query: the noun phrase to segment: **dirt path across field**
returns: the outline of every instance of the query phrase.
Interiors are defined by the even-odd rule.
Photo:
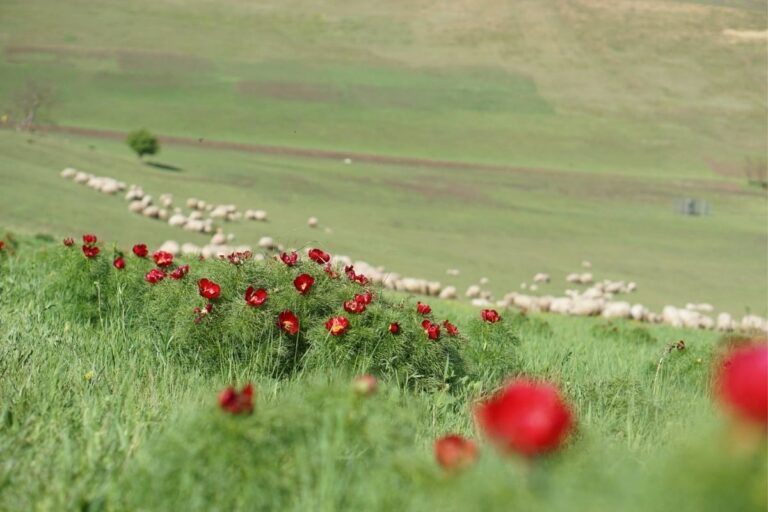
[[[228,150],[259,154],[316,158],[341,161],[348,158],[353,161],[389,165],[445,169],[520,172],[568,172],[555,170],[513,167],[498,165],[409,157],[402,157],[330,150],[276,146],[251,143],[244,143],[189,137],[158,135],[159,141],[164,144],[186,146],[207,149]],[[41,125],[34,127],[36,131],[47,133],[60,133],[86,137],[124,141],[128,133],[119,131],[56,125]]]

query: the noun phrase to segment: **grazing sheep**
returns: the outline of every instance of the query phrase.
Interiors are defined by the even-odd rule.
[[[73,179],[77,183],[82,184],[86,184],[90,180],[92,176],[89,174],[81,171],[77,171]]]
[[[576,273],[571,273],[566,276],[566,281],[567,283],[576,284],[580,283],[580,275]]]
[[[255,210],[253,214],[253,216],[254,220],[261,221],[267,221],[267,212],[263,210]]]
[[[626,291],[627,293],[631,293],[636,291],[637,287],[637,284],[634,282],[630,282],[627,284]]]
[[[201,248],[195,244],[187,242],[181,245],[181,254],[185,256],[198,256],[201,252]]]
[[[549,283],[550,281],[550,275],[545,273],[538,273],[533,276],[533,279],[534,283]]]
[[[145,205],[139,201],[134,201],[130,203],[129,204],[128,208],[130,212],[135,213],[142,213],[145,207]]]
[[[630,317],[637,321],[643,321],[647,319],[649,312],[648,308],[647,308],[641,304],[634,304],[630,310]]]
[[[459,269],[447,269],[446,272],[447,275],[454,276],[459,276],[460,274],[460,273]]]
[[[440,282],[432,281],[428,282],[427,283],[427,289],[428,295],[433,296],[439,296],[442,286]]]
[[[169,216],[169,214],[168,210],[164,208],[160,208],[158,212],[158,218],[161,220],[167,220]]]
[[[175,256],[179,255],[181,251],[180,246],[176,241],[172,240],[167,240],[160,246],[159,250],[169,252]]]
[[[184,225],[183,228],[188,231],[199,232],[203,232],[205,225],[201,220],[197,219],[193,219],[190,217]]]
[[[537,291],[538,289],[538,285],[534,284],[533,284],[529,286],[529,290],[532,291]]]
[[[477,285],[472,285],[467,288],[465,295],[468,298],[476,298],[480,296],[481,288]]]
[[[631,306],[628,302],[621,301],[619,302],[608,302],[603,308],[602,317],[607,318],[630,318]]]
[[[520,284],[520,289],[525,290],[527,290],[528,286],[528,284],[524,282]]]
[[[350,158],[346,158],[343,160],[344,164],[348,165],[352,163],[352,159]]]
[[[168,225],[175,227],[183,227],[187,223],[187,219],[184,215],[179,213],[175,213],[175,214],[171,216],[168,220]]]
[[[592,264],[590,261],[584,260],[581,264],[583,268],[592,268]]]
[[[317,217],[312,216],[314,217],[309,217],[307,223],[310,228],[317,228],[319,224]]]
[[[476,299],[472,299],[471,303],[473,306],[482,307],[488,307],[492,306],[492,303],[488,300],[484,298],[474,298]]]
[[[274,240],[270,237],[266,236],[260,238],[258,242],[258,246],[261,248],[270,250],[274,248],[275,248],[276,244]]]
[[[549,310],[550,312],[568,315],[572,306],[572,299],[565,297],[555,297],[550,301],[550,305]]]
[[[227,242],[227,238],[225,234],[220,230],[213,235],[213,236],[210,241],[210,244],[215,245],[223,245]]]
[[[582,273],[579,277],[579,282],[582,284],[591,284],[593,281],[593,276],[592,274],[587,272],[588,273]]]
[[[161,206],[165,208],[169,208],[172,206],[173,202],[173,198],[172,194],[168,193],[165,193],[160,195],[159,199]]]
[[[482,277],[479,282],[480,286],[488,284],[489,280],[487,277]]]
[[[756,315],[747,315],[742,318],[741,323],[741,328],[745,330],[751,330],[768,331],[768,322],[767,320]]]
[[[569,310],[569,314],[580,316],[593,316],[600,315],[603,310],[603,302],[597,299],[581,298],[577,298],[572,301]]]
[[[456,288],[453,286],[447,286],[441,290],[439,294],[439,298],[444,299],[450,300],[454,300],[458,298]]]
[[[195,198],[189,198],[186,200],[186,204],[187,208],[195,210],[197,209],[198,200]]]
[[[725,332],[729,332],[735,330],[737,326],[737,322],[734,320],[730,314],[726,312],[722,312],[717,316],[716,321],[716,326],[717,330]]]
[[[62,178],[69,179],[70,179],[74,178],[77,173],[76,169],[69,167],[64,169],[63,169],[60,174]]]
[[[142,215],[149,218],[158,218],[159,214],[159,208],[155,206],[146,206],[142,212]]]

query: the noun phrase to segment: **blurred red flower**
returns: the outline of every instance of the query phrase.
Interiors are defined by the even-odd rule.
[[[286,252],[281,253],[280,258],[284,264],[290,267],[295,266],[298,260],[298,256],[297,252],[293,251],[289,254],[285,253]]]
[[[389,332],[393,334],[398,334],[400,331],[400,327],[399,323],[395,322],[391,322],[389,326]]]
[[[125,268],[125,261],[123,257],[119,256],[114,259],[113,264],[113,265],[116,269],[121,270]]]
[[[84,254],[87,258],[94,258],[99,254],[100,250],[98,246],[83,245],[82,250]]]
[[[557,449],[567,437],[573,426],[572,414],[570,408],[563,400],[557,387],[549,383],[538,383],[521,378],[510,382],[492,397],[477,406],[475,412],[476,418],[484,433],[505,453],[517,452],[525,456],[534,456]]]
[[[164,251],[157,251],[153,254],[153,258],[157,266],[161,267],[165,267],[170,266],[173,262],[174,257],[171,253]]]
[[[357,394],[363,396],[369,396],[376,392],[378,388],[378,381],[373,375],[365,374],[364,375],[360,375],[354,378],[352,385],[353,391]]]
[[[143,258],[147,257],[148,253],[148,249],[146,245],[144,244],[135,244],[132,249],[133,254],[139,258]]]
[[[254,391],[252,383],[247,383],[239,393],[233,386],[229,386],[220,393],[218,398],[219,406],[225,411],[232,414],[250,414],[253,410],[253,399]]]
[[[366,304],[353,299],[343,302],[343,309],[349,313],[358,314],[364,312],[366,309]]]
[[[198,281],[199,294],[203,297],[209,300],[214,300],[219,298],[221,291],[221,287],[216,283],[205,278],[203,278]]]
[[[88,245],[92,245],[96,243],[97,243],[97,239],[96,235],[92,234],[84,234],[82,238],[84,244]]]
[[[294,280],[293,284],[297,291],[302,295],[307,294],[311,289],[315,281],[311,275],[305,273],[300,275]]]
[[[459,331],[456,326],[446,319],[443,323],[443,326],[448,334],[453,337],[459,335]]]
[[[743,419],[760,424],[768,429],[768,344],[763,343],[744,346],[732,350],[720,361],[716,376],[716,390],[718,398],[725,407]]]
[[[431,308],[430,306],[419,301],[418,303],[417,301],[417,312],[422,315],[426,315],[430,313],[431,313]]]
[[[245,300],[247,304],[254,307],[258,307],[265,303],[268,297],[268,293],[264,288],[255,289],[249,286],[245,293]]]
[[[213,303],[207,303],[203,308],[195,307],[193,311],[196,315],[194,322],[195,324],[199,324],[203,318],[207,315],[212,312],[213,307]]]
[[[308,251],[309,258],[319,264],[327,264],[330,260],[330,255],[322,250],[317,248],[313,248]]]
[[[70,237],[63,239],[63,243],[66,247],[70,247],[74,245],[74,240]]]
[[[496,310],[490,309],[485,309],[481,311],[481,318],[485,321],[489,323],[495,323],[501,320],[501,318]]]
[[[299,320],[293,312],[289,310],[285,310],[279,314],[278,319],[278,326],[285,332],[289,334],[294,335],[299,332]]]
[[[326,321],[325,326],[332,336],[339,336],[344,334],[347,330],[349,326],[349,322],[347,318],[343,316],[335,316]]]
[[[471,440],[469,440],[458,434],[450,434],[437,439],[434,444],[434,450],[436,459],[440,466],[447,470],[454,470],[463,468],[472,465],[476,460],[478,456],[478,452],[476,444]]]
[[[324,272],[330,277],[328,278],[335,279],[339,277],[339,273],[335,271],[331,264],[332,263],[327,263],[324,267]]]
[[[371,303],[372,301],[372,293],[369,291],[367,291],[363,294],[356,294],[354,298],[357,302],[367,305]]]
[[[151,284],[156,284],[163,280],[166,276],[165,272],[159,269],[151,269],[145,276],[145,281]]]
[[[421,324],[424,331],[428,338],[432,340],[437,340],[440,336],[440,328],[439,324],[433,323],[425,319]]]
[[[170,273],[170,277],[175,280],[179,280],[185,277],[188,273],[190,269],[190,265],[184,265],[176,268]]]

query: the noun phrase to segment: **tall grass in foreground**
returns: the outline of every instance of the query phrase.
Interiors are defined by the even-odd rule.
[[[295,368],[275,355],[281,336],[258,311],[238,311],[232,271],[248,273],[243,281],[261,280],[280,288],[282,266],[260,275],[257,269],[232,269],[222,262],[201,263],[182,287],[157,288],[109,268],[88,270],[101,288],[61,289],[59,284],[75,277],[60,260],[63,248],[46,244],[38,251],[22,243],[18,257],[4,257],[0,271],[0,510],[671,510],[765,510],[767,467],[764,437],[753,446],[725,423],[710,403],[710,367],[721,344],[717,334],[622,322],[502,313],[503,338],[487,334],[489,326],[476,321],[477,311],[457,304],[433,304],[436,320],[449,316],[463,334],[453,342],[464,373],[442,383],[444,366],[422,385],[408,365],[393,370],[370,356],[385,342],[370,331],[394,313],[409,324],[408,302],[397,296],[380,298],[380,309],[355,326],[375,341],[354,340],[355,357],[348,361],[307,324],[306,345],[320,344]],[[578,430],[563,451],[533,462],[502,457],[481,441],[479,463],[460,473],[446,476],[433,461],[432,442],[438,436],[454,431],[476,439],[471,404],[514,373],[559,381],[577,414]],[[218,281],[233,300],[216,318],[206,318],[193,330],[196,272]],[[225,416],[216,406],[216,393],[227,384],[254,381],[257,392],[254,415],[241,417]],[[380,393],[363,399],[350,391],[351,376],[362,371],[376,372],[382,382]],[[318,312],[301,312],[314,323],[335,312],[337,299],[348,294],[327,289],[318,300]],[[294,296],[273,294],[275,311],[293,304]],[[256,319],[236,320],[252,312]]]

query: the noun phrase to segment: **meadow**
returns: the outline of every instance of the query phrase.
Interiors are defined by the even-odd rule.
[[[590,260],[595,278],[637,282],[637,292],[621,298],[660,311],[665,304],[711,303],[717,311],[768,316],[768,194],[745,180],[744,165],[767,154],[765,41],[734,38],[729,31],[765,31],[765,5],[758,0],[573,0],[465,1],[141,0],[2,0],[0,15],[0,283],[0,511],[320,510],[763,511],[768,503],[765,431],[738,422],[713,388],[721,355],[765,333],[677,329],[668,325],[501,310],[499,323],[486,322],[466,300],[444,301],[365,287],[306,259],[306,248],[315,247],[464,290],[484,278],[498,299],[544,271],[553,277],[537,293],[562,296],[566,275]],[[58,176],[65,166],[139,185],[155,197],[172,192],[176,206],[190,198],[268,211],[270,221],[221,223],[237,244],[253,245],[266,235],[301,254],[294,268],[274,258],[177,259],[160,281],[151,259],[133,255],[132,244],[145,243],[153,251],[167,239],[204,245],[210,238],[129,212],[122,195],[108,196]],[[555,384],[573,415],[573,429],[557,448],[535,458],[501,451],[476,416],[477,406],[516,376]],[[477,444],[477,459],[460,470],[442,468],[435,455],[434,441],[453,432]],[[34,131],[16,131],[20,96],[33,82],[53,89],[54,102],[38,114]],[[123,134],[143,126],[161,136],[161,153],[140,161],[124,143]],[[255,391],[252,414],[230,414],[219,393],[251,382]],[[689,197],[709,204],[709,215],[682,216],[676,204]],[[366,311],[357,315],[342,305],[364,290],[373,292]],[[98,234],[100,254],[89,257],[80,247],[83,232]],[[269,297],[263,305],[247,302],[246,286],[262,286]],[[292,334],[277,320],[286,310],[298,314],[300,327]],[[360,393],[358,376],[375,375],[378,391]],[[350,321],[336,336],[325,322],[340,314]],[[220,293],[204,298],[199,279],[221,284]],[[293,280],[303,272],[314,279],[305,295]],[[431,314],[417,311],[416,300],[429,302]],[[306,225],[310,216],[319,217],[319,229]]]
[[[125,271],[112,268],[110,243],[92,260],[83,257],[79,246],[22,238],[6,246],[0,269],[1,332],[0,385],[0,507],[4,510],[398,510],[507,510],[511,507],[529,510],[764,510],[767,472],[763,435],[747,436],[713,404],[711,393],[712,365],[725,348],[739,340],[714,333],[632,323],[503,313],[500,323],[484,324],[473,307],[433,302],[432,319],[451,318],[462,334],[433,341],[413,327],[419,318],[412,300],[375,294],[369,310],[353,318],[351,328],[336,342],[315,322],[338,307],[335,299],[361,287],[354,283],[330,279],[311,261],[291,269],[278,262],[191,262],[190,276],[150,285],[142,278],[151,263],[127,253]],[[574,410],[577,426],[562,451],[531,460],[501,454],[480,439],[472,417],[473,406],[512,374],[557,382]],[[458,472],[445,472],[433,461],[432,442],[449,431],[462,434],[480,443],[478,463]],[[230,416],[216,406],[217,393],[229,384],[255,383],[256,398],[253,415]],[[195,282],[202,275],[220,282],[223,290],[210,315],[195,325],[192,305],[202,305]],[[302,316],[302,330],[296,339],[276,329],[269,319],[288,304]],[[251,282],[268,283],[270,297],[263,308],[247,308],[239,290]],[[379,379],[379,391],[368,397],[352,392],[352,377],[374,369]],[[317,289],[301,296],[285,281],[302,271],[315,275]],[[394,318],[402,324],[401,337],[376,333]],[[454,345],[459,351],[441,364],[428,363],[433,356]],[[276,348],[284,344],[290,348],[286,357]]]

